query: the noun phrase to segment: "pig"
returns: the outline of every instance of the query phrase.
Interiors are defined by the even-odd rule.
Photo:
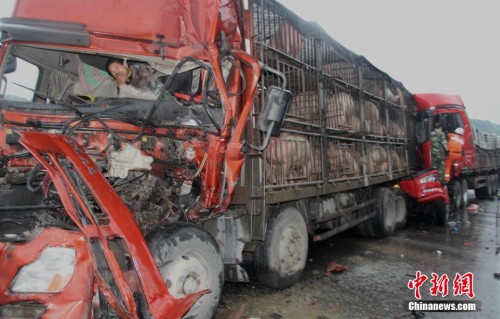
[[[361,125],[359,115],[359,108],[354,98],[350,94],[343,92],[338,92],[332,95],[327,95],[326,101],[327,117],[327,126],[333,128],[348,130],[354,132],[359,132]]]
[[[301,181],[308,180],[310,172],[312,171],[313,159],[313,152],[309,141],[306,136],[302,135],[284,132],[279,138],[272,138],[268,146],[266,153],[266,180],[267,184],[286,184],[295,181]]]
[[[356,152],[352,146],[348,144],[342,145],[338,145],[333,145],[328,148],[328,155],[331,175],[329,176],[336,179],[343,178],[347,178],[361,176],[361,171],[362,173],[360,162],[359,160],[361,157],[357,151]]]
[[[375,96],[379,97],[383,97],[382,94],[383,92],[382,87],[382,83],[379,82],[379,81],[372,79],[365,79],[363,82],[363,90]]]
[[[395,137],[400,138],[404,138],[405,136],[405,132],[403,128],[402,123],[396,122],[394,122],[393,125],[393,130],[392,135]]]
[[[402,101],[402,93],[400,89],[396,87],[392,88],[387,87],[386,90],[386,94],[385,98],[392,103],[400,105]]]
[[[322,69],[323,73],[330,76],[348,83],[355,85],[357,84],[357,72],[350,62],[344,60],[338,56],[332,57],[338,59],[338,62],[334,62],[328,63],[323,64]]]
[[[367,174],[377,174],[386,172],[388,169],[388,164],[387,152],[385,148],[379,145],[372,145],[368,150]]]
[[[319,114],[318,95],[317,91],[306,91],[295,94],[293,98],[291,108],[288,116],[293,119],[314,123],[319,123]]]
[[[395,171],[403,169],[403,164],[402,166],[401,160],[396,150],[394,149],[391,150],[392,169],[392,170],[396,170]]]
[[[299,59],[301,55],[303,40],[302,36],[293,26],[285,22],[281,24],[276,32],[271,38],[269,42],[269,46],[290,56],[296,59]]]
[[[373,102],[366,100],[364,103],[364,109],[365,115],[364,113],[365,118],[364,123],[366,132],[374,134],[381,135],[385,134],[386,130],[384,120],[384,118],[380,116],[379,106]]]

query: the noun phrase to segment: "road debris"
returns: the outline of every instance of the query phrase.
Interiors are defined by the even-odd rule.
[[[479,209],[479,205],[477,204],[471,204],[467,207],[467,211],[470,213],[478,213]]]
[[[342,272],[347,270],[348,269],[344,266],[335,262],[336,261],[333,261],[328,263],[325,273],[326,274],[334,272]]]

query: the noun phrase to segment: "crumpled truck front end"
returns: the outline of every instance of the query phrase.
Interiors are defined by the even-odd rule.
[[[51,227],[30,229],[24,228],[23,232],[18,234],[7,231],[3,228],[0,235],[0,318],[89,318],[92,311],[92,304],[94,293],[94,281],[92,261],[87,248],[87,242],[84,235],[80,232]],[[0,219],[3,225],[8,222],[4,219]]]

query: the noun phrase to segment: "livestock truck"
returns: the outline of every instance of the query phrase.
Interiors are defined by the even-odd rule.
[[[224,280],[245,282],[254,278],[271,288],[285,288],[297,283],[306,264],[309,242],[321,241],[355,226],[362,236],[386,237],[405,224],[408,202],[434,209],[439,220],[445,221],[449,201],[447,190],[438,180],[437,172],[418,163],[428,155],[428,130],[438,108],[419,113],[413,97],[403,85],[330,37],[318,24],[308,23],[274,0],[150,0],[138,1],[17,0],[11,17],[1,19],[0,85],[0,318],[178,318],[183,317],[211,318],[218,304]],[[161,90],[154,95],[126,95],[105,69],[110,57],[128,66],[140,65],[151,71]],[[415,127],[423,128],[425,138],[415,140]]]

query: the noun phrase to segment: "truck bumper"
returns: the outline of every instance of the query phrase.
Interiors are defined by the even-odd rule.
[[[440,183],[438,177],[438,172],[434,170],[425,170],[417,173],[407,180],[401,181],[399,185],[406,195],[415,200],[418,204],[422,204],[434,202],[442,202],[449,203],[449,198],[447,188]]]

